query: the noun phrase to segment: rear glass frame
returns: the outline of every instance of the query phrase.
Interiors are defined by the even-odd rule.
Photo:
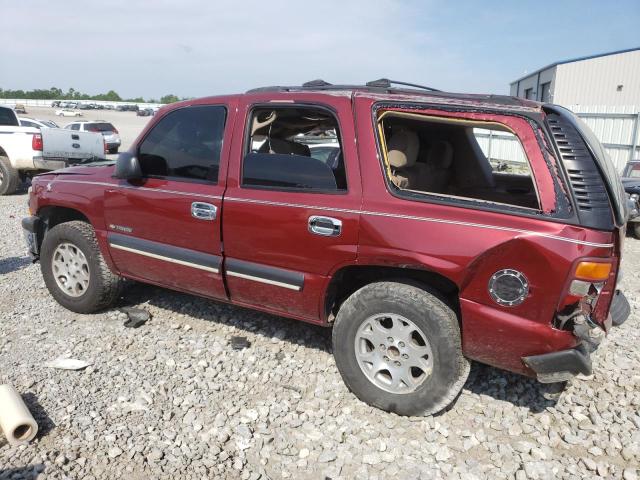
[[[536,112],[515,111],[508,108],[496,108],[479,105],[475,108],[464,105],[447,105],[439,103],[412,101],[397,101],[381,100],[372,102],[370,107],[371,123],[373,140],[376,145],[376,152],[379,158],[378,164],[387,192],[394,197],[404,200],[441,205],[473,210],[498,213],[513,216],[536,219],[559,224],[582,226],[570,198],[564,200],[568,187],[567,181],[562,177],[558,177],[553,168],[554,164],[560,161],[546,146],[549,140],[547,135],[543,117]],[[548,174],[553,178],[556,198],[556,207],[554,211],[546,213],[540,213],[521,208],[498,204],[486,204],[475,201],[441,199],[436,196],[426,199],[419,195],[400,195],[395,191],[386,174],[377,127],[378,116],[381,110],[408,110],[412,111],[437,110],[449,114],[477,113],[512,117],[524,120],[531,126],[537,139],[538,147],[545,158],[545,166]],[[548,160],[549,155],[554,158]]]

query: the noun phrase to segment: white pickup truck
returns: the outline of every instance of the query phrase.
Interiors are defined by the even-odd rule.
[[[0,106],[0,196],[14,193],[25,179],[43,171],[60,169],[70,165],[92,160],[105,158],[105,146],[103,136],[99,133],[73,131],[57,128],[38,129],[33,127],[21,127],[14,110],[8,107]]]

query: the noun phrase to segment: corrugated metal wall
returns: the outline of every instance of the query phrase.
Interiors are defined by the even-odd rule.
[[[640,159],[640,148],[638,144],[640,140],[640,108],[636,106],[593,106],[573,105],[568,107],[573,111],[589,126],[606,149],[617,168],[620,172],[630,159]]]
[[[484,154],[490,161],[510,162],[521,163],[526,163],[526,158],[521,144],[517,138],[511,133],[493,130],[481,129],[474,129],[474,134]]]
[[[585,105],[640,105],[640,50],[602,56],[558,65],[555,78],[553,103],[564,105],[580,104]]]
[[[607,151],[620,173],[630,159],[640,159],[640,108],[633,106],[588,106],[575,105],[569,106],[593,131]],[[510,163],[525,163],[526,159],[519,142],[516,137],[505,132],[475,129],[476,138],[485,155],[491,160]],[[632,156],[632,147],[634,152]]]

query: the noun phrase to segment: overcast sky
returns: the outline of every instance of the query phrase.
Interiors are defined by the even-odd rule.
[[[508,83],[527,72],[558,60],[640,46],[640,1],[463,1],[333,0],[298,1],[130,0],[84,1],[0,0],[0,88],[25,89],[58,87],[65,90],[71,87],[93,95],[114,89],[123,97],[158,97],[170,93],[188,97],[237,92],[263,85],[296,84],[319,77],[333,83],[363,82],[382,77],[419,83],[450,91],[508,93]]]

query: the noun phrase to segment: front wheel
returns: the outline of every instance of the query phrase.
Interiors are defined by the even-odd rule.
[[[333,330],[333,349],[337,366],[348,388],[361,400],[383,410],[409,416],[435,414],[450,405],[459,393],[468,376],[470,364],[462,354],[461,337],[458,321],[454,311],[435,295],[416,286],[399,282],[378,282],[363,287],[348,298],[340,308]]]
[[[637,239],[640,239],[640,222],[636,222],[634,223],[633,224],[633,228],[634,234]]]
[[[110,306],[117,300],[120,292],[121,279],[110,271],[100,251],[92,225],[81,221],[74,221],[57,225],[48,231],[42,243],[40,260],[43,277],[49,291],[56,301],[69,310],[79,313],[92,313]]]

